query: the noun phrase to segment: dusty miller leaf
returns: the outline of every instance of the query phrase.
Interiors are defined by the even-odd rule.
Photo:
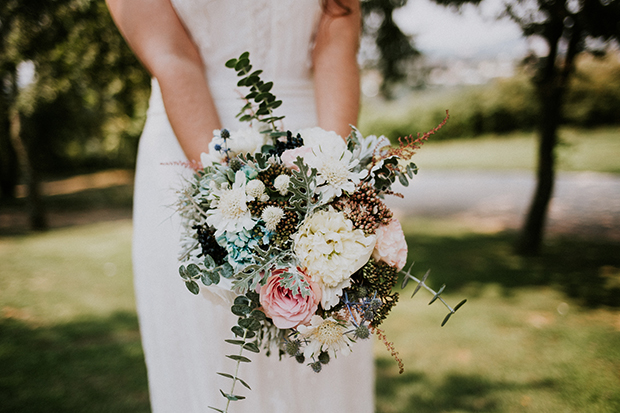
[[[319,194],[314,201],[314,192],[317,186],[316,181],[317,170],[304,163],[302,157],[297,157],[294,163],[300,169],[297,171],[293,170],[289,186],[289,190],[292,194],[289,201],[295,211],[296,211],[304,218],[310,215],[314,208],[320,204],[321,195]]]
[[[310,296],[311,288],[310,286],[301,273],[295,271],[293,272],[286,272],[281,274],[279,282],[281,286],[289,289],[295,295],[300,294],[304,297]]]

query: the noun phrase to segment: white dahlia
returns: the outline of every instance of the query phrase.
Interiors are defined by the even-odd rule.
[[[235,181],[232,188],[225,184],[216,189],[216,183],[212,182],[211,200],[211,208],[207,212],[208,216],[206,220],[208,224],[216,228],[215,237],[218,237],[225,232],[238,232],[244,229],[252,229],[255,224],[246,203],[253,198],[246,194],[246,175],[241,171],[237,171],[235,175]]]

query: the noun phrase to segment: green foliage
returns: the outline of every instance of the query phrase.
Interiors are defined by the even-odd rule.
[[[292,295],[296,295],[300,294],[304,297],[310,296],[311,290],[310,285],[306,280],[301,272],[295,271],[291,272],[285,272],[280,275],[280,284],[284,287],[290,290]]]
[[[243,52],[238,59],[231,59],[226,62],[226,67],[234,69],[241,78],[236,86],[242,86],[249,87],[250,91],[245,97],[247,103],[243,107],[237,116],[241,122],[248,122],[254,120],[268,124],[270,124],[273,131],[277,129],[275,126],[275,122],[284,118],[284,116],[275,116],[272,111],[282,105],[282,101],[278,100],[270,91],[273,86],[273,82],[263,82],[260,77],[263,71],[259,70],[251,72],[252,67],[249,58],[249,52]],[[255,103],[256,107],[253,107],[251,100]]]
[[[577,61],[575,73],[572,78],[565,106],[565,121],[572,125],[584,127],[591,127],[603,125],[620,124],[620,53],[609,53],[603,56],[589,55],[582,55]]]
[[[230,278],[233,274],[233,270],[229,263],[225,262],[218,266],[210,255],[207,255],[204,260],[201,267],[193,263],[186,265],[180,265],[179,269],[179,273],[189,291],[196,295],[200,293],[200,287],[196,281],[200,280],[205,286],[216,285],[219,283],[221,278]]]
[[[497,79],[486,85],[471,87],[450,88],[418,92],[394,102],[382,102],[376,99],[363,102],[359,128],[366,134],[384,134],[394,143],[398,138],[429,130],[438,124],[445,115],[446,108],[450,109],[450,120],[432,140],[463,138],[488,134],[503,136],[515,131],[533,131],[540,117],[539,106],[536,100],[534,85],[524,68],[511,78]],[[577,70],[566,100],[563,124],[587,128],[620,123],[620,57],[614,53],[601,59],[587,54],[577,61]]]
[[[241,295],[236,297],[230,311],[239,317],[236,325],[231,328],[233,334],[241,339],[230,339],[224,340],[228,343],[239,347],[238,354],[226,355],[226,357],[236,362],[235,374],[231,374],[218,372],[217,374],[228,379],[232,380],[231,388],[229,392],[220,391],[223,397],[227,399],[227,403],[224,410],[209,406],[210,409],[224,413],[228,412],[231,401],[243,400],[245,396],[235,394],[235,388],[237,381],[251,391],[250,386],[243,380],[238,377],[239,369],[241,363],[250,363],[252,360],[242,355],[244,350],[254,353],[259,353],[258,340],[258,332],[262,327],[262,322],[266,318],[264,313],[258,309],[260,305],[258,294],[252,291],[248,291],[245,295]]]
[[[234,275],[233,290],[237,293],[244,293],[255,290],[261,282],[266,279],[271,270],[278,267],[286,267],[294,257],[292,251],[288,250],[280,250],[275,244],[270,244],[268,250],[264,250],[258,246],[254,250],[254,259],[255,263],[247,265],[240,271]]]
[[[22,135],[29,149],[33,164],[41,171],[48,173],[116,166],[133,166],[137,140],[142,128],[149,90],[150,77],[137,61],[116,29],[103,2],[92,0],[61,0],[45,2],[26,2],[10,0],[1,5],[2,24],[0,28],[0,78],[6,84],[21,62],[31,62],[36,70],[34,82],[25,88],[12,90],[5,97],[8,107],[19,109],[22,115]],[[0,130],[0,142],[4,139],[5,130]],[[7,113],[0,111],[0,117],[6,117]]]
[[[360,129],[366,134],[383,134],[395,143],[398,138],[425,132],[437,126],[445,117],[446,108],[450,110],[450,119],[438,134],[434,135],[432,139],[437,140],[469,137],[487,133],[503,134],[516,130],[532,130],[535,126],[538,116],[531,83],[524,75],[508,79],[498,79],[484,86],[433,90],[412,93],[409,97],[393,102],[368,101],[364,104],[360,120]]]
[[[393,87],[397,84],[403,82],[415,87],[419,87],[424,83],[423,72],[415,65],[416,59],[420,56],[420,52],[415,48],[412,38],[403,33],[393,19],[392,15],[394,10],[406,5],[407,0],[362,0],[361,5],[363,16],[363,39],[366,45],[374,44],[374,49],[367,53],[364,59],[370,67],[377,68],[382,76],[381,95],[387,98],[392,98]]]

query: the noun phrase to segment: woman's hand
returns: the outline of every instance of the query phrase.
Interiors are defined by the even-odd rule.
[[[340,0],[341,5],[346,7],[348,11],[335,4],[334,0],[328,0],[319,25],[313,55],[313,62],[318,123],[323,129],[336,131],[343,138],[349,135],[351,130],[349,125],[356,125],[358,117],[360,93],[360,79],[357,58],[361,28],[361,13],[359,0]]]
[[[185,154],[189,160],[200,161],[200,153],[208,151],[208,144],[212,137],[212,130],[220,128],[220,121],[209,90],[203,63],[197,48],[183,26],[169,0],[106,0],[109,9],[119,29],[135,53],[152,75],[158,80],[169,121]]]

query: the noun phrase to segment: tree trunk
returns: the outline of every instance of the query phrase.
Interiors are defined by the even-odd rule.
[[[542,114],[540,124],[538,128],[539,138],[537,178],[537,183],[533,198],[522,230],[516,245],[516,252],[521,255],[535,255],[539,253],[543,237],[549,203],[553,192],[555,177],[555,158],[554,149],[557,142],[557,131],[561,116],[560,94],[555,85],[541,85],[539,92]]]
[[[516,253],[522,255],[535,255],[539,254],[545,227],[549,205],[553,191],[555,179],[555,155],[554,150],[558,140],[557,131],[562,118],[564,96],[568,87],[568,82],[573,70],[575,57],[580,50],[581,29],[576,22],[569,29],[564,28],[557,32],[550,31],[547,40],[550,50],[545,62],[540,71],[536,86],[541,115],[538,128],[539,138],[538,164],[537,171],[537,186],[523,227],[515,248]],[[558,48],[562,33],[569,44],[562,63],[557,61]],[[559,27],[563,27],[563,20],[561,16],[555,22]]]
[[[0,198],[7,199],[14,199],[16,196],[16,189],[19,177],[19,167],[14,149],[11,143],[8,104],[8,97],[4,92],[4,90],[0,90]],[[4,80],[0,78],[0,81]]]
[[[21,118],[17,103],[18,90],[16,69],[12,71],[11,78],[12,93],[11,97],[12,105],[9,109],[9,135],[24,177],[25,182],[28,190],[27,201],[27,208],[29,217],[30,229],[39,231],[47,229],[48,226],[43,201],[40,192],[40,185],[37,172],[33,167],[28,149],[22,135]]]

